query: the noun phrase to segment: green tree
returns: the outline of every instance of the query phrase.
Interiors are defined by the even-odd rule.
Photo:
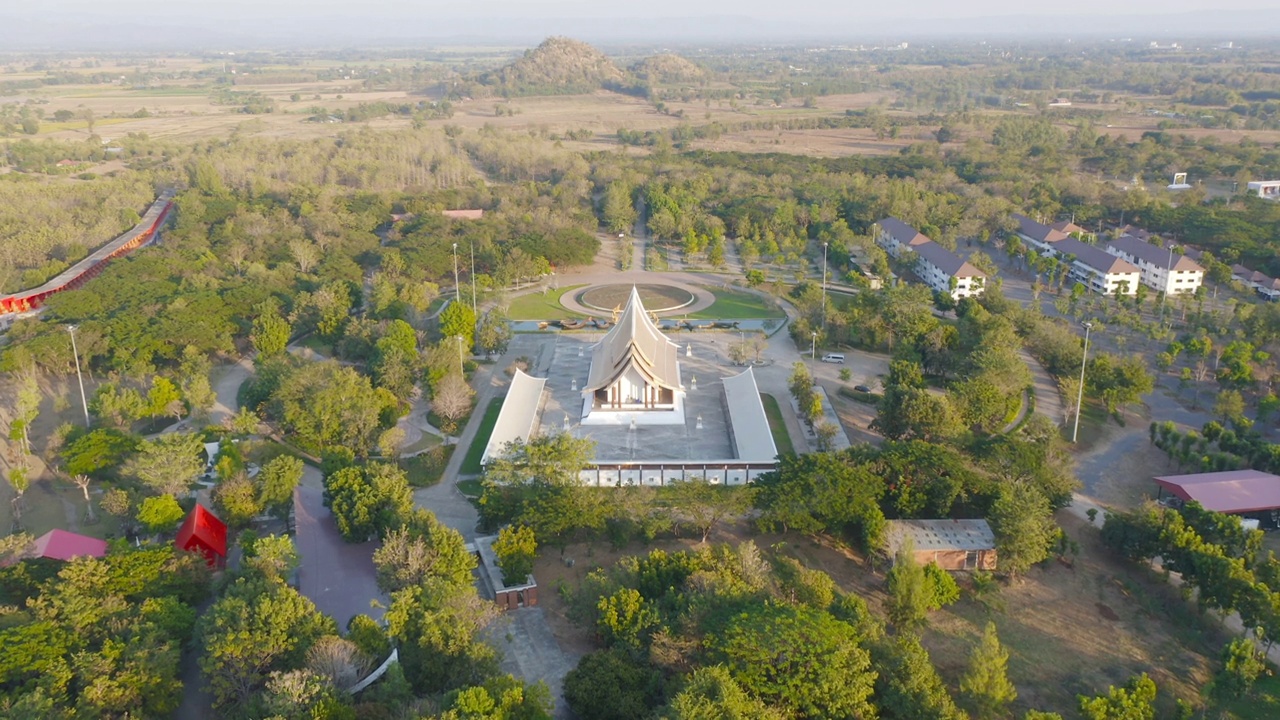
[[[497,610],[493,603],[478,597],[472,584],[458,584],[437,578],[430,578],[421,584],[395,592],[386,614],[389,636],[395,638],[406,677],[419,695],[439,693],[482,683],[497,672],[498,664],[495,650],[478,638],[478,634],[495,617]]]
[[[269,300],[256,307],[257,313],[250,332],[250,339],[261,360],[280,356],[285,353],[292,330],[290,323],[280,313],[278,305],[274,300]]]
[[[726,665],[743,688],[766,701],[808,718],[871,717],[876,713],[870,702],[875,674],[870,667],[870,656],[860,645],[853,628],[824,612],[788,605],[757,605],[735,616],[718,636],[708,638],[711,658]]]
[[[673,510],[678,523],[690,525],[701,537],[704,544],[715,527],[726,519],[743,515],[752,507],[754,491],[751,487],[735,487],[716,485],[702,479],[691,479],[677,482],[665,488],[663,494]]]
[[[273,720],[318,720],[323,717],[335,720],[354,720],[356,714],[339,699],[337,690],[328,679],[310,670],[274,671],[270,673],[261,692],[261,708]]]
[[[314,450],[322,451],[335,446],[343,446],[362,456],[366,455],[376,439],[383,412],[395,404],[395,398],[381,389],[375,390],[368,379],[355,370],[332,361],[308,364],[286,377],[273,397],[284,427],[295,435],[302,446]]]
[[[148,412],[146,399],[134,388],[122,388],[112,381],[99,386],[89,403],[90,410],[95,416],[120,428],[127,429],[130,424],[146,416]]]
[[[652,709],[662,698],[662,674],[643,662],[636,662],[622,651],[606,650],[591,653],[583,657],[575,668],[566,675],[564,682],[564,695],[569,708],[582,720],[642,720],[650,715]]]
[[[661,620],[658,610],[645,600],[637,590],[630,588],[622,588],[609,597],[602,597],[597,606],[599,612],[598,629],[610,646],[624,649],[634,653],[642,653],[648,644],[650,635],[661,626]]]
[[[304,465],[301,459],[290,455],[281,455],[264,464],[256,478],[259,488],[258,503],[274,516],[282,520],[287,520],[293,508],[294,493],[304,474]]]
[[[960,594],[959,586],[953,577],[934,562],[924,565],[925,583],[928,599],[928,610],[938,610],[959,600]]]
[[[166,415],[174,415],[176,419],[180,419],[182,414],[185,410],[179,391],[172,381],[164,377],[156,376],[153,381],[152,386],[148,393],[147,400],[147,413],[152,417],[160,417]]]
[[[1016,576],[1049,557],[1052,543],[1058,534],[1049,501],[1039,490],[1028,484],[1016,483],[1003,486],[991,510],[989,518],[996,538],[999,569],[1011,576]]]
[[[439,322],[440,332],[446,343],[451,344],[455,342],[454,338],[462,337],[466,348],[474,348],[474,335],[476,328],[476,317],[469,305],[459,302],[452,302],[439,314]]]
[[[1248,696],[1251,692],[1255,682],[1266,670],[1266,657],[1249,638],[1234,638],[1223,650],[1221,658],[1224,665],[1215,676],[1211,686],[1211,691],[1214,696],[1226,699],[1236,699]]]
[[[435,516],[427,511],[418,509],[405,525],[391,530],[384,535],[382,544],[373,554],[379,587],[385,592],[389,593],[422,584],[432,577],[463,586],[471,581],[476,562],[474,555],[467,551],[461,534],[438,521]]]
[[[994,623],[988,621],[981,640],[971,653],[967,670],[961,680],[960,689],[970,700],[976,709],[980,720],[1002,717],[1006,714],[1006,708],[1017,696],[1016,690],[1007,677],[1008,652],[1001,646]]]
[[[551,720],[552,700],[549,688],[541,682],[531,685],[509,674],[487,679],[483,685],[470,687],[457,692],[446,711],[440,716],[440,720]]]
[[[865,549],[877,547],[884,530],[885,520],[879,501],[885,490],[884,481],[865,465],[849,463],[840,455],[832,453],[812,453],[800,456],[786,456],[781,459],[778,469],[759,478],[754,485],[756,507],[762,511],[758,522],[766,532],[779,528],[808,533],[828,532],[852,534]]]
[[[331,510],[340,533],[347,542],[365,542],[395,527],[409,517],[413,508],[413,498],[404,471],[396,466],[380,463],[373,463],[363,467],[346,467],[326,477],[324,481],[324,502]]]
[[[814,395],[814,381],[806,365],[802,362],[795,362],[788,386],[793,397],[802,411],[807,409],[811,406]]]
[[[244,553],[244,564],[267,578],[287,582],[293,572],[298,566],[300,559],[291,537],[274,534],[259,538],[247,543],[242,542]]]
[[[784,714],[748,694],[734,679],[728,668],[718,665],[697,669],[686,678],[684,686],[658,715],[661,720],[783,720]]]
[[[186,514],[171,495],[160,495],[146,498],[141,502],[136,518],[147,527],[152,533],[168,532],[175,528]]]
[[[1228,389],[1219,392],[1214,405],[1214,413],[1225,422],[1229,423],[1244,417],[1245,403],[1242,395],[1238,390]]]
[[[136,454],[125,466],[126,474],[136,477],[154,492],[175,496],[186,492],[205,466],[201,457],[204,447],[201,437],[191,433],[167,433],[141,443]]]
[[[255,517],[261,513],[263,508],[258,499],[258,492],[254,483],[242,472],[219,483],[213,493],[213,501],[220,517],[233,532],[247,528]]]
[[[199,631],[200,645],[205,650],[199,664],[214,697],[214,708],[229,713],[244,707],[266,683],[271,672],[297,667],[312,644],[322,636],[337,633],[333,621],[318,612],[313,603],[281,580],[259,577],[240,577],[201,618]]]
[[[526,584],[537,556],[537,542],[533,529],[523,526],[508,526],[500,530],[497,538],[493,543],[492,547],[503,575],[504,583],[510,586]]]
[[[915,720],[919,718],[936,718],[940,720],[965,720],[966,716],[956,705],[932,663],[927,652],[914,635],[906,634],[890,638],[886,637],[870,644],[873,664],[876,671],[875,686],[876,703],[884,720]]]
[[[601,219],[607,230],[612,233],[621,233],[630,230],[637,220],[635,203],[632,197],[632,188],[624,182],[614,182],[609,184],[606,188],[602,202],[601,213]]]
[[[99,477],[107,470],[114,468],[122,462],[124,458],[136,449],[137,441],[134,437],[113,429],[99,428],[80,436],[68,444],[61,452],[66,470],[71,475],[84,474]]]
[[[878,413],[876,419],[872,421],[871,428],[880,432],[890,440],[919,439],[931,442],[944,441],[960,434],[963,428],[952,404],[946,396],[936,395],[924,389],[906,388],[896,385],[889,385],[878,405]]]
[[[1131,678],[1125,686],[1118,688],[1112,685],[1107,694],[1091,698],[1082,695],[1078,697],[1080,713],[1088,720],[1154,720],[1157,714],[1154,705],[1157,693],[1157,686],[1144,672],[1139,676]]]
[[[902,544],[895,556],[893,565],[886,577],[888,592],[886,600],[886,609],[890,622],[900,631],[913,631],[924,625],[930,603],[929,589],[924,569],[916,562],[913,544],[908,540]]]
[[[529,441],[512,443],[487,467],[480,507],[481,519],[490,524],[517,521],[532,528],[540,540],[560,545],[566,544],[577,531],[603,528],[607,514],[606,498],[595,488],[583,486],[578,475],[591,461],[594,454],[594,442],[588,438],[575,438],[567,432],[537,436]]]
[[[498,312],[491,310],[484,315],[479,324],[477,332],[477,341],[478,347],[487,353],[493,354],[506,352],[507,347],[513,335],[509,319]]]

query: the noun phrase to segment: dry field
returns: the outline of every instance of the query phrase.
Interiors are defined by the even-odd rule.
[[[837,129],[789,130],[753,130],[726,134],[715,140],[701,141],[695,144],[696,148],[717,151],[764,153],[783,153],[825,158],[858,155],[891,155],[916,142],[933,140],[932,133],[923,128],[900,134],[898,138],[877,138],[874,130],[866,128],[842,128]]]
[[[1169,586],[1124,562],[1113,559],[1099,543],[1096,532],[1065,511],[1058,516],[1068,535],[1081,545],[1073,567],[1054,561],[1006,587],[984,605],[967,590],[959,603],[932,615],[923,640],[946,683],[955,691],[970,652],[988,620],[994,621],[1011,656],[1009,674],[1018,689],[1017,714],[1031,707],[1071,712],[1078,694],[1098,694],[1140,672],[1150,673],[1159,686],[1163,716],[1169,715],[1175,697],[1195,701],[1225,636],[1216,623],[1204,619]],[[667,539],[648,546],[634,545],[617,552],[602,544],[569,546],[564,555],[575,560],[574,568],[566,567],[558,553],[547,547],[534,570],[543,591],[539,598],[559,642],[578,653],[595,649],[592,630],[575,625],[566,616],[566,604],[557,590],[562,584],[573,588],[595,567],[608,567],[623,555],[644,554],[653,549],[676,550],[698,547],[697,539]],[[841,589],[861,595],[878,613],[885,598],[883,568],[869,569],[864,556],[828,542],[797,535],[757,535],[741,525],[716,531],[710,541],[735,544],[748,537],[763,549],[781,542],[785,552],[831,575]]]

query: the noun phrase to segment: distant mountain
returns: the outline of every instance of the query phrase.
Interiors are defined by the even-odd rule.
[[[700,81],[706,74],[702,68],[687,59],[675,54],[668,53],[649,57],[637,63],[631,67],[631,71],[638,79],[655,85],[679,83],[691,83]]]
[[[480,81],[483,85],[495,87],[499,92],[517,95],[544,94],[566,94],[588,92],[603,88],[606,84],[623,82],[624,74],[603,52],[588,44],[565,37],[551,37],[510,64],[481,76]]]

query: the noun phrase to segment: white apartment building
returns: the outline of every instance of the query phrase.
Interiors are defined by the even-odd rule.
[[[1130,235],[1123,235],[1105,246],[1105,251],[1139,267],[1141,283],[1167,295],[1173,295],[1193,293],[1203,284],[1204,268],[1190,258],[1176,252],[1172,243],[1163,248]]]
[[[876,241],[892,258],[901,259],[907,251],[915,252],[917,258],[914,270],[921,280],[935,291],[948,294],[955,300],[979,295],[983,292],[987,275],[962,258],[938,244],[906,223],[893,217],[889,217],[877,222]]]
[[[876,242],[887,254],[896,259],[900,258],[904,250],[915,250],[918,245],[932,242],[932,240],[901,220],[891,217],[887,217],[877,223]]]
[[[1067,233],[1031,219],[1021,214],[1013,214],[1012,216],[1019,226],[1015,233],[1032,249],[1042,254],[1050,252],[1055,244],[1070,237]]]
[[[916,245],[913,249],[917,255],[916,272],[924,283],[936,291],[950,295],[956,301],[966,297],[981,295],[984,291],[987,278],[986,274],[954,253],[931,241]]]
[[[1080,282],[1091,291],[1106,295],[1112,295],[1119,292],[1129,295],[1134,295],[1140,282],[1141,272],[1138,267],[1120,257],[1107,252],[1099,248],[1069,237],[1053,244],[1052,252],[1062,258],[1071,258],[1071,277]]]

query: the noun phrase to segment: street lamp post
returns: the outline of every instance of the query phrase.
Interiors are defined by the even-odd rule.
[[[82,400],[82,406],[84,414],[86,427],[90,427],[90,421],[80,364],[78,360],[78,352],[76,344],[74,332],[76,329],[76,325],[69,325],[67,329],[71,337],[71,340],[80,393]]]
[[[457,254],[457,244],[456,242],[452,244],[453,252],[453,259],[455,279],[455,301],[460,303],[460,291],[458,267]]]
[[[460,335],[456,336],[458,344],[459,367],[460,373],[464,378],[465,376],[463,357],[463,347],[464,337]]]
[[[1082,403],[1086,364],[1087,360],[1087,354],[1089,343],[1089,335],[1092,325],[1091,321],[1083,323],[1086,330],[1082,360],[1080,380],[1078,391],[1077,405],[1074,425],[1072,439],[1073,444],[1077,442],[1079,423]]]
[[[811,334],[811,360],[816,359],[816,342],[817,332],[813,331]]]
[[[1166,274],[1164,278],[1164,289],[1161,295],[1160,309],[1159,313],[1160,319],[1163,319],[1163,313],[1167,297],[1172,290],[1172,258],[1174,246],[1171,241],[1168,249],[1169,255],[1166,268]]]
[[[827,287],[828,267],[827,263],[828,249],[828,242],[823,242],[824,253],[823,260],[823,269],[822,292],[823,290],[822,326],[825,331],[826,316],[827,314]]]
[[[473,316],[477,315],[476,288],[475,266],[474,255],[474,241],[470,244],[471,265],[472,302],[473,310]]]

